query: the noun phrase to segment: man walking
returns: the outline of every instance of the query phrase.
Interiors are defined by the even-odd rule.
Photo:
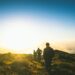
[[[37,51],[37,59],[40,63],[41,62],[41,58],[42,50],[38,48]]]
[[[48,73],[50,74],[51,69],[51,65],[52,59],[54,55],[54,51],[53,48],[51,48],[49,43],[46,43],[46,48],[44,49],[43,56],[45,63],[45,67]]]

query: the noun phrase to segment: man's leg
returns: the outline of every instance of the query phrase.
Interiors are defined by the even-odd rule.
[[[51,74],[51,67],[52,69],[51,65],[52,59],[47,60],[49,61],[45,61],[45,67],[46,71],[50,74],[49,75]]]

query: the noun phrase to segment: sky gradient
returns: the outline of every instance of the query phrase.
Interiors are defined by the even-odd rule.
[[[74,47],[75,41],[75,4],[74,0],[60,0],[62,1],[55,0],[51,1],[53,0],[4,0],[0,1],[0,48],[4,48],[11,49],[14,51],[16,50],[16,52],[20,50],[22,50],[22,52],[26,49],[30,50],[25,53],[31,53],[33,49],[37,49],[39,46],[42,50],[43,49],[45,42],[49,41],[52,44],[50,45],[56,49],[60,49],[71,52],[75,52],[75,45]]]

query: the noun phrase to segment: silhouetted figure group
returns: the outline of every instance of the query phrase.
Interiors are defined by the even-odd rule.
[[[51,75],[51,63],[54,56],[54,52],[53,48],[51,48],[49,43],[46,43],[46,48],[44,48],[43,55],[44,62],[45,64],[45,68],[49,75]],[[36,60],[41,61],[42,55],[42,50],[41,50],[38,48],[36,52],[34,50],[34,59],[38,59]]]
[[[42,50],[38,48],[36,52],[35,49],[33,55],[34,53],[34,60],[38,60],[36,61],[41,62],[41,56],[42,58],[41,54],[42,56]]]

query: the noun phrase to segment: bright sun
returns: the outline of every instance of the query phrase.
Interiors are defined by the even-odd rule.
[[[50,23],[47,22],[37,21],[33,18],[31,18],[27,16],[28,17],[15,17],[5,18],[4,22],[2,24],[2,30],[0,36],[1,34],[1,42],[0,40],[1,45],[0,45],[3,49],[4,48],[11,50],[11,52],[20,53],[32,53],[34,49],[37,49],[39,47],[43,49],[44,46],[45,48],[45,42],[47,42],[47,41],[51,43],[51,42],[55,42],[60,40],[61,42],[62,38],[62,34],[61,36],[62,31],[60,30],[60,33],[59,30],[60,28],[57,26],[56,27],[51,25],[50,27]],[[48,26],[45,25],[47,24]],[[55,30],[57,31],[54,31]]]
[[[1,40],[4,47],[10,49],[12,49],[12,52],[20,53],[24,53],[24,52],[26,53],[30,53],[33,52],[28,49],[33,49],[34,48],[35,50],[35,46],[37,48],[38,43],[42,38],[41,36],[40,38],[38,37],[39,35],[42,36],[38,33],[40,33],[38,29],[37,31],[37,27],[35,27],[33,21],[32,21],[28,19],[15,18],[15,19],[8,20],[4,22],[6,25],[7,26],[4,26],[3,30],[2,39],[3,40]]]

